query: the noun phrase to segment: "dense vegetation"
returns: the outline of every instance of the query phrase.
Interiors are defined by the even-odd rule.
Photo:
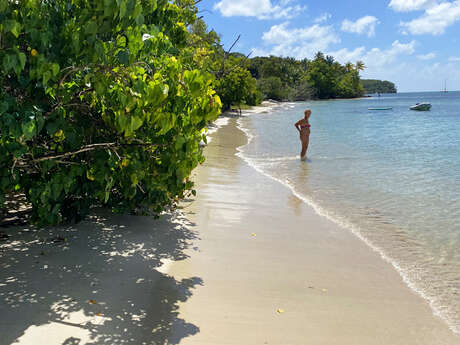
[[[220,114],[221,103],[213,88],[214,78],[196,60],[200,53],[196,45],[190,45],[187,27],[196,21],[196,9],[192,0],[121,0],[89,1],[64,0],[48,1],[37,0],[23,1],[0,1],[0,205],[8,194],[23,193],[32,207],[32,220],[40,224],[51,224],[80,219],[93,205],[104,205],[123,212],[159,212],[192,189],[193,184],[188,179],[190,173],[204,158],[199,144],[203,137],[203,128]]]
[[[106,0],[102,1],[68,0],[45,1],[39,0],[0,1],[0,206],[7,196],[22,194],[32,207],[31,221],[41,224],[52,224],[81,219],[93,206],[102,205],[121,212],[142,213],[159,213],[189,192],[195,193],[188,175],[203,159],[200,140],[205,140],[204,129],[220,112],[234,106],[259,104],[264,97],[279,100],[297,100],[357,97],[363,94],[359,73],[365,66],[361,63],[341,65],[331,57],[318,52],[313,60],[273,57],[250,57],[232,51],[238,39],[227,49],[222,45],[218,33],[207,28],[203,20],[197,18],[196,0]]]
[[[387,81],[378,80],[370,79],[361,79],[362,84],[365,90],[366,95],[367,94],[378,93],[395,93],[398,91],[397,90],[394,83]]]
[[[318,99],[341,98],[350,98],[362,96],[364,91],[360,81],[359,73],[364,67],[363,62],[358,62],[354,65],[350,63],[343,65],[334,60],[333,56],[325,56],[319,51],[313,60],[304,59],[299,61],[293,58],[284,58],[272,56],[268,57],[258,57],[251,59],[250,72],[257,80],[258,86],[265,98],[269,98],[277,100],[297,100]]]

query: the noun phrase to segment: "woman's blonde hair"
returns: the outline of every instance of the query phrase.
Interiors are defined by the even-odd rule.
[[[308,114],[307,113],[311,114],[311,110],[310,109],[306,109],[304,112],[304,115]]]

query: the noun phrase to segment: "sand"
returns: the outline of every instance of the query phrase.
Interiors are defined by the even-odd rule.
[[[211,134],[212,139],[206,150],[207,162],[194,171],[198,194],[196,198],[184,201],[179,211],[156,220],[146,217],[112,216],[100,211],[76,226],[37,229],[33,227],[12,227],[5,229],[0,245],[0,344],[148,344],[251,345],[255,344],[300,345],[365,345],[460,344],[460,337],[452,333],[441,319],[433,315],[427,303],[406,286],[394,268],[351,233],[317,214],[282,185],[258,173],[235,154],[238,147],[246,142],[246,137],[236,126],[236,118],[230,117],[217,132]]]

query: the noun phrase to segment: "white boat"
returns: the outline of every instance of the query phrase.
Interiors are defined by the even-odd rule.
[[[409,108],[411,109],[409,110],[426,111],[427,111],[431,109],[431,104],[429,103],[424,102],[422,103],[417,103]]]
[[[393,108],[391,107],[372,107],[368,108],[368,110],[390,110]]]

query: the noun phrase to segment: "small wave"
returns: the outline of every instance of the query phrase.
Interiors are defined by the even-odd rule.
[[[259,162],[272,162],[285,161],[298,160],[300,159],[299,156],[287,156],[285,157],[269,157],[255,158],[251,158],[251,160]]]
[[[208,125],[206,135],[208,145],[212,140],[213,139],[209,136],[214,133],[220,128],[228,124],[229,120],[229,118],[227,117],[218,117],[213,123]],[[200,145],[204,145],[206,144],[202,141],[201,140]]]

